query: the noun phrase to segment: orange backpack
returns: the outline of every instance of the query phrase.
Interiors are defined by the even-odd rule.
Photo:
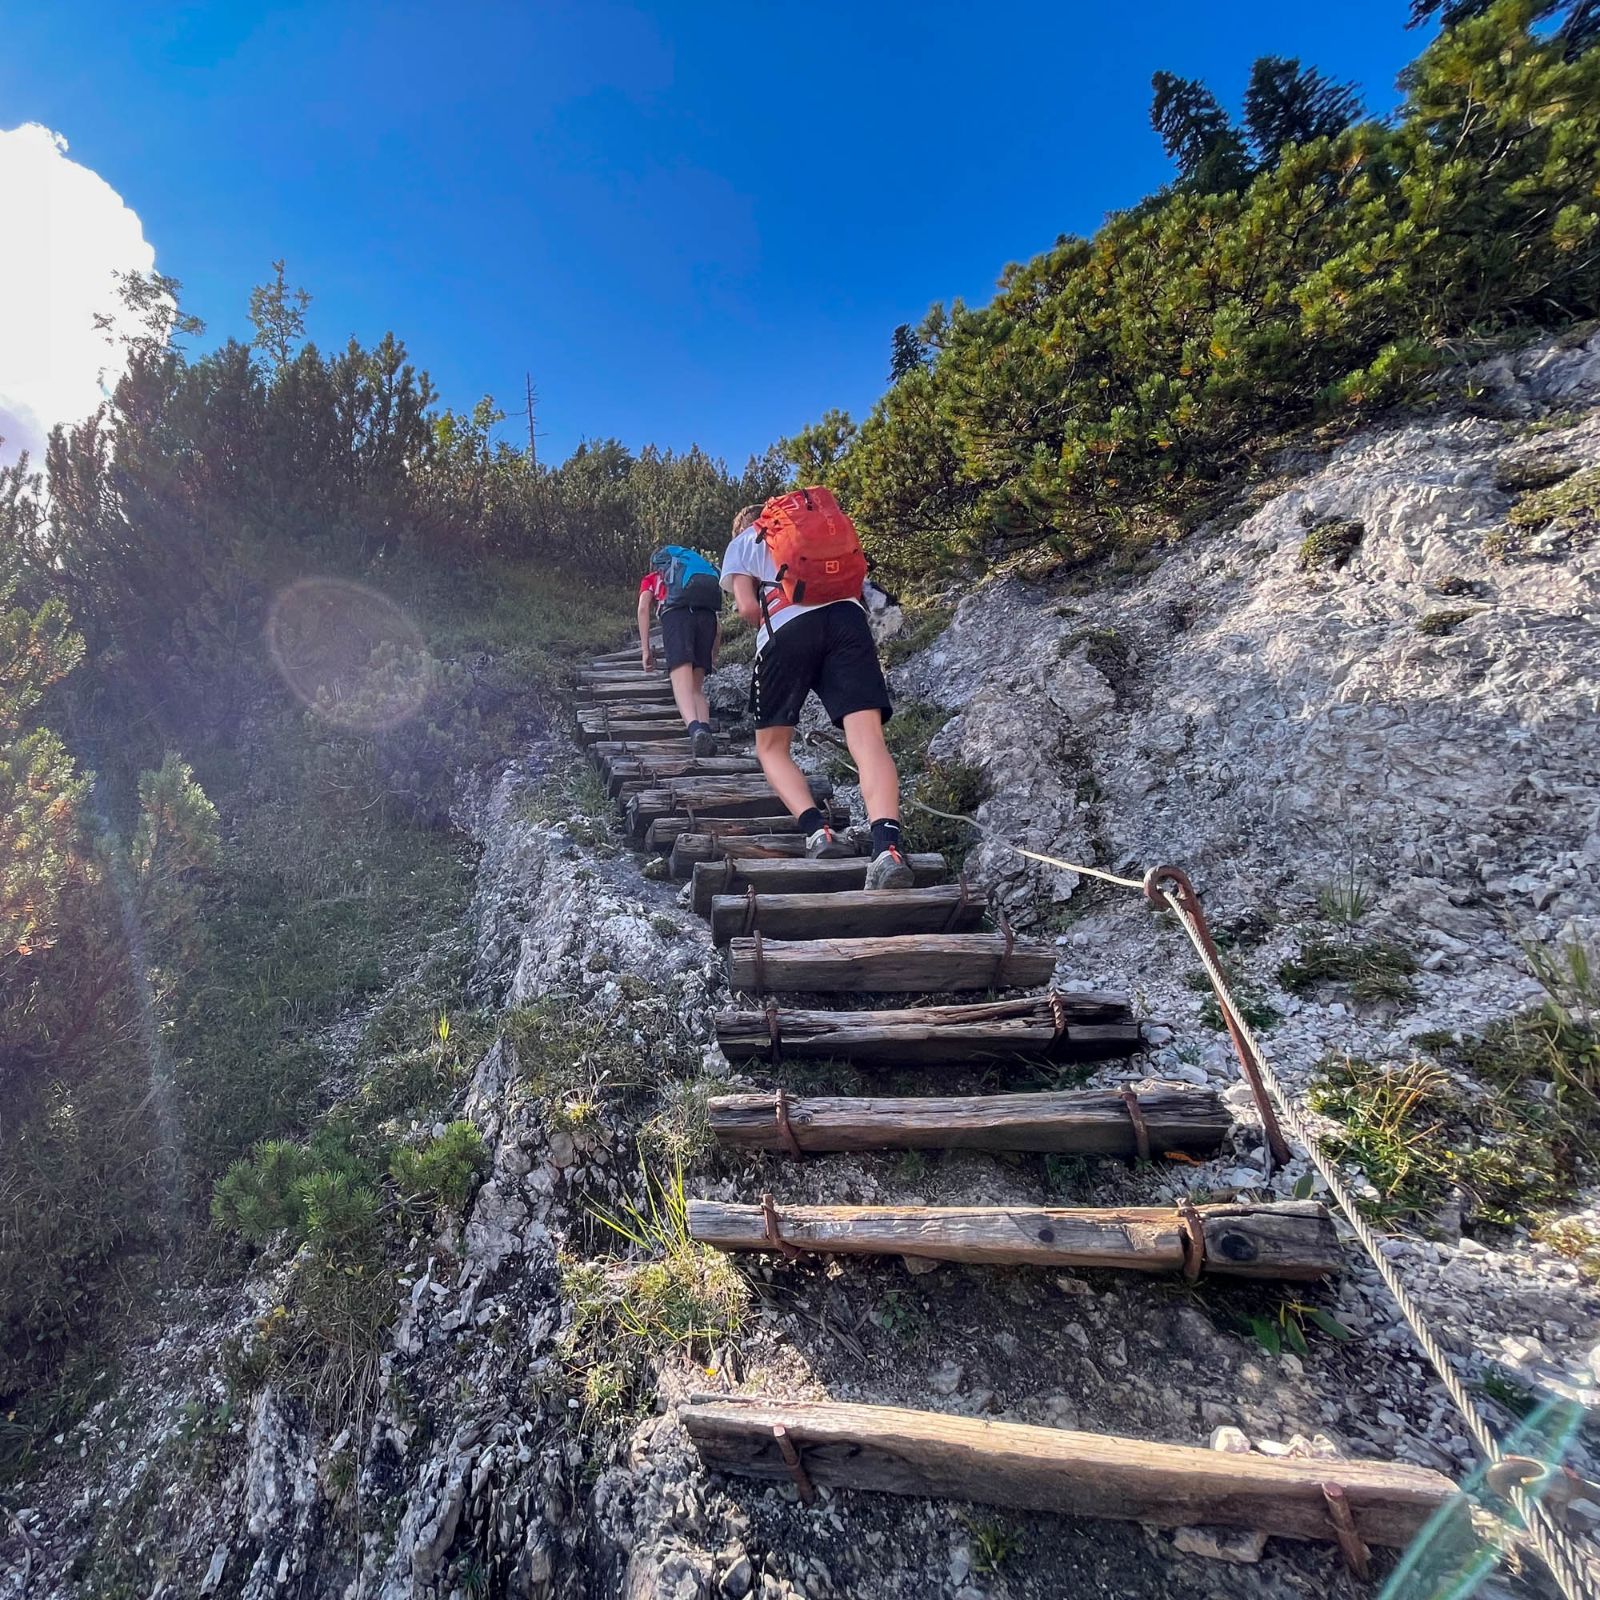
[[[767,500],[757,523],[757,536],[771,553],[776,569],[776,584],[790,602],[799,605],[815,605],[860,598],[869,567],[853,524],[827,488],[810,486]]]

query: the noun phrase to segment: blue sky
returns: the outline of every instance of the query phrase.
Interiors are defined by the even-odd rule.
[[[1202,76],[1233,106],[1256,54],[1296,55],[1358,85],[1376,113],[1395,105],[1394,76],[1424,41],[1403,27],[1407,0],[1348,0],[1340,6],[1020,3],[650,3],[170,5],[63,3],[10,7],[0,65],[0,128],[37,120],[67,137],[72,155],[119,191],[212,335],[245,334],[247,293],[279,255],[314,296],[309,331],[323,345],[396,331],[458,409],[490,391],[512,412],[530,368],[540,391],[541,455],[558,458],[585,436],[708,448],[735,463],[836,404],[861,415],[884,386],[891,329],[941,299],[987,300],[999,270],[1160,185],[1168,169],[1146,116],[1153,69]]]

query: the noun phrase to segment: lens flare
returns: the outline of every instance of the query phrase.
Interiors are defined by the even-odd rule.
[[[315,714],[343,731],[373,733],[393,728],[414,715],[426,701],[438,667],[414,622],[390,599],[362,585],[343,579],[309,578],[296,581],[279,594],[267,615],[266,642],[277,670],[296,697]]]

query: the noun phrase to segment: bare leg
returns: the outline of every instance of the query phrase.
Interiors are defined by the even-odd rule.
[[[815,803],[807,780],[794,761],[791,752],[794,727],[773,727],[756,729],[756,754],[769,784],[793,816],[798,817]]]
[[[899,789],[897,769],[886,744],[881,713],[876,710],[865,710],[845,716],[843,723],[846,742],[858,770],[860,787],[868,821],[899,819]]]
[[[693,668],[692,692],[695,715],[698,720],[709,725],[711,718],[710,708],[704,689],[704,685],[706,674],[704,669]]]
[[[696,670],[691,664],[685,663],[672,669],[669,675],[676,706],[686,726],[697,720],[702,720],[697,709],[697,698],[700,705],[704,705],[704,695],[697,696]]]

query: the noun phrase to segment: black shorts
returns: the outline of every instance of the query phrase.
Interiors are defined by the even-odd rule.
[[[834,603],[781,626],[756,657],[749,703],[757,728],[797,726],[807,695],[815,690],[835,726],[842,726],[845,716],[864,710],[878,709],[886,723],[892,714],[890,698],[865,611],[854,603]]]
[[[666,666],[669,671],[684,664],[701,670],[710,671],[719,615],[712,610],[681,608],[663,610],[660,617]]]

